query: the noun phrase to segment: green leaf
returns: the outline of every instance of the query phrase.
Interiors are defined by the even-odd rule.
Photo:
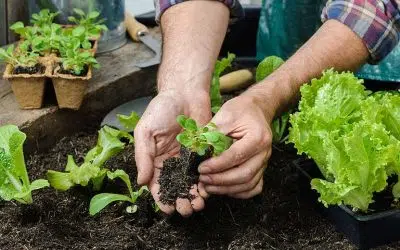
[[[100,13],[95,11],[94,12],[90,12],[88,15],[88,18],[93,19],[95,19],[99,17]]]
[[[178,134],[176,138],[178,142],[187,148],[190,148],[192,144],[192,142],[188,135],[185,133],[180,133],[182,134]]]
[[[50,184],[50,186],[60,191],[66,191],[68,190],[75,185],[71,179],[71,174],[69,173],[60,172],[52,170],[48,170],[47,173],[47,178]]]
[[[10,26],[10,30],[17,31],[15,30],[19,30],[25,28],[25,26],[23,22],[19,21]]]
[[[129,116],[118,114],[117,117],[119,121],[127,130],[132,131],[136,128],[136,126],[140,119],[139,115],[135,112],[132,112]]]
[[[107,172],[107,175],[110,180],[114,180],[114,179],[118,178],[125,182],[126,185],[128,189],[131,196],[132,198],[134,193],[132,187],[129,176],[126,172],[120,169],[119,169],[113,172]]]
[[[190,118],[186,120],[184,126],[184,128],[190,131],[196,131],[198,129],[197,124],[193,119]]]
[[[85,14],[83,10],[76,8],[74,8],[73,11],[77,14],[81,16],[85,16]]]
[[[188,118],[187,117],[183,115],[179,115],[177,118],[177,121],[179,125],[183,128],[185,128],[185,125]]]
[[[114,202],[121,201],[126,201],[131,202],[131,198],[125,195],[108,193],[102,193],[96,195],[91,199],[89,208],[89,212],[91,216],[95,215],[105,208],[105,207]]]
[[[26,203],[32,203],[31,191],[29,191],[30,183],[24,160],[23,149],[23,144],[27,136],[14,125],[6,125],[1,127],[0,128],[0,198],[8,201],[17,198],[19,202]],[[21,194],[25,194],[22,197]]]
[[[48,180],[43,179],[39,179],[34,181],[30,184],[30,190],[32,191],[44,188],[45,187],[49,187],[50,185],[48,181]]]
[[[233,61],[236,57],[236,55],[231,53],[228,53],[227,57],[217,61],[216,66],[215,64],[214,74],[212,75],[219,77],[229,66],[230,68]]]
[[[281,66],[284,62],[285,61],[281,58],[276,56],[268,56],[270,57],[266,57],[258,66],[256,72],[256,81],[258,82],[264,79],[272,73]]]
[[[75,36],[82,36],[80,35],[85,34],[85,27],[81,26],[79,26],[75,28],[72,30],[72,35]]]

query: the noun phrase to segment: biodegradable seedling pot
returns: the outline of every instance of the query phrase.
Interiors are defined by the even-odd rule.
[[[65,108],[69,109],[78,110],[80,107],[85,96],[89,80],[92,76],[92,72],[91,67],[89,67],[87,75],[83,77],[67,74],[63,74],[59,73],[62,67],[57,66],[54,71],[52,78],[53,85],[55,90],[57,100],[59,108]]]
[[[40,63],[46,67],[45,72],[41,73],[31,74],[13,74],[14,68],[11,64],[7,64],[3,77],[9,81],[10,81],[13,92],[21,109],[37,109],[42,107],[45,88],[46,76],[49,70],[51,70],[49,66],[42,62]]]

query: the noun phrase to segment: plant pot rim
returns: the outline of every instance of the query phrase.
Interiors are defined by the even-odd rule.
[[[42,78],[46,77],[47,67],[47,66],[45,63],[41,62],[39,63],[45,67],[45,71],[44,73],[26,74],[13,74],[14,66],[10,64],[7,64],[3,76],[4,79],[24,78]]]
[[[86,81],[91,79],[92,77],[92,68],[93,67],[89,66],[88,71],[86,75],[87,76],[77,76],[69,74],[64,74],[58,73],[61,68],[59,65],[54,69],[54,72],[53,77],[56,78],[60,78],[72,80],[82,80]]]

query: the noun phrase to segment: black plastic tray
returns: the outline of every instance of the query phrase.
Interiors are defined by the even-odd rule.
[[[353,212],[349,207],[343,205],[339,206],[332,206],[328,208],[323,207],[322,204],[318,203],[323,214],[325,215],[334,223],[337,230],[345,234],[351,242],[361,249],[368,249],[400,240],[400,209],[392,209],[382,212],[377,212],[366,215]],[[319,178],[322,176],[314,161],[306,159],[298,159],[293,162],[293,164],[301,173],[304,179],[305,180],[299,180],[305,182],[304,188],[308,189],[304,191],[310,193],[316,202],[317,195],[315,191],[310,188],[310,180],[313,178]]]

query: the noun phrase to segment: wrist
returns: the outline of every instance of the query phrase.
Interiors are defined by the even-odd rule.
[[[273,74],[261,82],[254,85],[242,94],[244,96],[251,99],[263,112],[268,122],[272,122],[274,118],[284,111],[290,103],[294,98],[295,94],[292,89],[292,84],[293,80],[289,75],[285,74],[281,75],[277,74]]]

